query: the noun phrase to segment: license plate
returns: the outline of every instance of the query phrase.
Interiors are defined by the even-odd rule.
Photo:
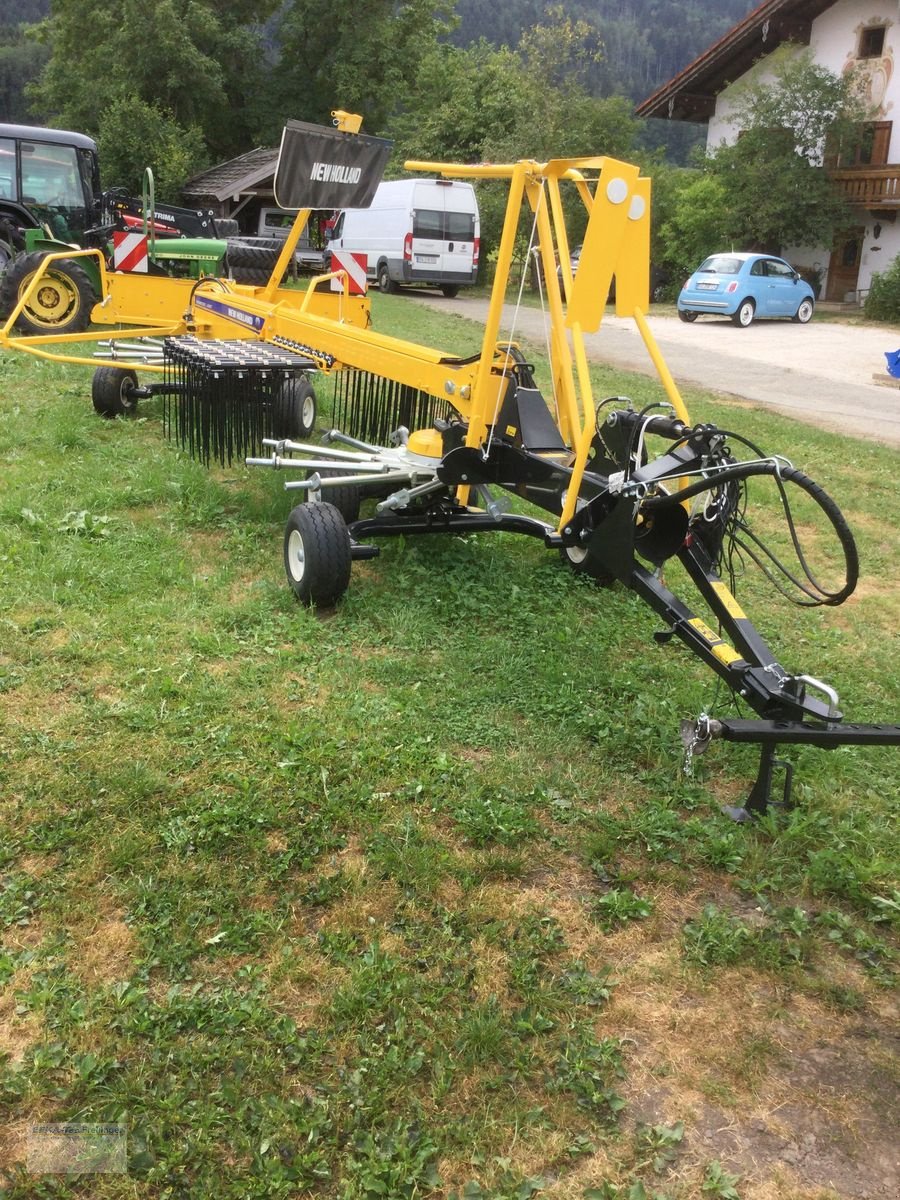
[[[717,290],[718,284],[710,282],[700,282],[696,285],[698,290]]]
[[[424,264],[436,264],[438,260],[437,255],[426,255],[418,254],[416,257],[416,262]]]

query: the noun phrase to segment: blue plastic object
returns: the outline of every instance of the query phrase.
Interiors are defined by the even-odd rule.
[[[900,378],[900,350],[890,352],[885,352],[885,357],[887,361],[887,369],[889,374],[894,377]]]

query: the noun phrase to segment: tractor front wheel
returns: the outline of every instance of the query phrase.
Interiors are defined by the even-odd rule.
[[[333,607],[349,587],[352,560],[350,538],[346,523],[337,508],[328,503],[307,503],[294,507],[287,521],[284,538],[284,565],[289,584],[300,601],[306,606]]]
[[[17,319],[15,327],[23,333],[35,335],[77,333],[87,329],[95,297],[89,276],[76,261],[58,260],[45,270],[36,289]],[[7,316],[22,298],[46,256],[42,251],[19,255],[9,264],[0,286],[0,312]]]

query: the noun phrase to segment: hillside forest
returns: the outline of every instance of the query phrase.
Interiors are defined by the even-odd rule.
[[[418,127],[429,142],[462,119],[465,145],[447,148],[474,156],[498,143],[518,154],[539,153],[544,147],[528,144],[535,104],[564,116],[569,139],[580,143],[630,119],[631,108],[753,8],[753,0],[571,0],[555,5],[539,0],[511,0],[500,8],[486,0],[368,0],[362,21],[358,5],[335,0],[161,0],[153,9],[153,31],[146,29],[146,10],[122,0],[0,0],[0,120],[71,127],[98,137],[117,171],[129,167],[130,144],[140,142],[165,158],[163,181],[175,186],[178,175],[276,140],[285,117],[323,121],[335,105],[365,113],[368,131],[415,141]],[[477,113],[459,114],[457,92],[492,99]],[[676,158],[695,137],[678,127],[670,141]],[[658,131],[636,131],[648,146],[660,142]]]

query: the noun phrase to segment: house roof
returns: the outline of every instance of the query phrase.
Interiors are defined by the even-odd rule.
[[[278,148],[257,148],[199,174],[189,179],[181,191],[185,197],[211,197],[218,201],[223,201],[244,192],[256,189],[264,181],[274,177],[279,152]]]
[[[729,84],[742,76],[759,59],[769,54],[785,41],[809,44],[812,21],[837,0],[764,0],[754,10],[680,72],[636,107],[636,115],[644,117],[659,117],[685,121],[706,122],[714,112],[716,98]]]

